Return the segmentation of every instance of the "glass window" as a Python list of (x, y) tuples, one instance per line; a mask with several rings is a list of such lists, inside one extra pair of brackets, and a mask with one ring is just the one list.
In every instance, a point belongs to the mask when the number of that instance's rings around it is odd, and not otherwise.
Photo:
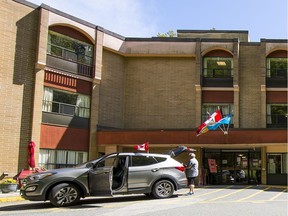
[(287, 104), (267, 104), (267, 127), (287, 127)]
[(132, 156), (132, 159), (131, 166), (143, 166), (150, 165), (158, 163), (158, 162), (154, 157), (150, 156)]
[(96, 168), (100, 167), (115, 166), (116, 166), (116, 156), (118, 155), (114, 155), (112, 156), (106, 157), (101, 161), (98, 163), (97, 162)]
[[(222, 117), (224, 117), (232, 113), (233, 113), (233, 104), (209, 104), (203, 103), (202, 106), (202, 122), (206, 121), (210, 114), (214, 113), (216, 110), (220, 109), (222, 113)], [(233, 118), (231, 118), (231, 122), (229, 123), (233, 124)]]
[(155, 157), (155, 158), (158, 162), (162, 162), (167, 160), (167, 158), (161, 157)]
[(90, 97), (86, 95), (69, 92), (51, 88), (45, 87), (44, 90), (43, 102), (42, 107), (42, 111), (49, 112), (57, 113), (66, 115), (77, 116), (85, 118), (89, 118), (90, 116)]
[[(82, 152), (63, 150), (42, 149), (40, 149), (39, 158), (39, 166), (42, 167), (46, 169), (51, 169), (67, 167), (73, 167), (79, 164), (86, 162), (88, 156), (87, 152)], [(81, 155), (80, 157), (78, 156)]]
[(288, 59), (286, 58), (267, 58), (267, 77), (272, 78), (286, 78), (287, 80), (287, 72), (288, 66), (287, 68), (288, 63)]
[(204, 57), (204, 64), (203, 77), (222, 78), (229, 77), (233, 77), (233, 63), (232, 58), (216, 57)]
[(267, 157), (267, 164), (268, 174), (287, 174), (287, 162), (288, 164), (287, 157), (287, 153), (282, 153), (284, 154), (278, 153), (280, 154), (268, 154)]

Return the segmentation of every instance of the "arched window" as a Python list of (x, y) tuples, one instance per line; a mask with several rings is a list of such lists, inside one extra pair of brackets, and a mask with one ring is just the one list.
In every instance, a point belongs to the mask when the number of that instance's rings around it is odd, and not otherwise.
[(287, 68), (288, 62), (287, 55), (287, 51), (282, 50), (278, 50), (269, 54), (266, 59), (266, 83), (267, 87), (287, 87)]
[(202, 82), (202, 85), (208, 87), (232, 87), (233, 85), (233, 57), (230, 53), (220, 50), (215, 50), (206, 54), (203, 58)]

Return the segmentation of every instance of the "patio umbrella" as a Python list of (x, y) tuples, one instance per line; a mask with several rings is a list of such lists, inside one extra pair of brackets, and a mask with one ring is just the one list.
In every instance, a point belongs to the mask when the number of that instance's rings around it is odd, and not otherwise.
[(29, 142), (28, 151), (29, 158), (28, 159), (28, 163), (31, 168), (35, 168), (35, 163), (34, 150), (35, 146), (36, 146), (34, 142), (32, 141)]

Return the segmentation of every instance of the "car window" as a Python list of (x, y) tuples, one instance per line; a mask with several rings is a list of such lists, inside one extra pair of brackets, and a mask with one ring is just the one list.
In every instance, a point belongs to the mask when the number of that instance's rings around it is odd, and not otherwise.
[(108, 157), (107, 157), (102, 160), (98, 163), (96, 164), (96, 168), (102, 167), (113, 166), (115, 165), (116, 161), (116, 155)]
[(162, 162), (167, 160), (167, 158), (163, 157), (155, 157), (155, 158), (158, 162)]
[(143, 166), (155, 164), (159, 162), (161, 162), (159, 161), (163, 159), (158, 158), (158, 161), (155, 157), (151, 156), (132, 156), (132, 157), (131, 161), (130, 166)]

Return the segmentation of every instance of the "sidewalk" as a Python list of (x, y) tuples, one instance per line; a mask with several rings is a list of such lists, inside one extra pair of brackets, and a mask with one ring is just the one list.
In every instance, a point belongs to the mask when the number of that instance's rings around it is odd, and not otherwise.
[(21, 199), (20, 192), (18, 189), (16, 192), (4, 193), (3, 194), (0, 190), (0, 203), (3, 202), (11, 202), (24, 200), (22, 197)]

